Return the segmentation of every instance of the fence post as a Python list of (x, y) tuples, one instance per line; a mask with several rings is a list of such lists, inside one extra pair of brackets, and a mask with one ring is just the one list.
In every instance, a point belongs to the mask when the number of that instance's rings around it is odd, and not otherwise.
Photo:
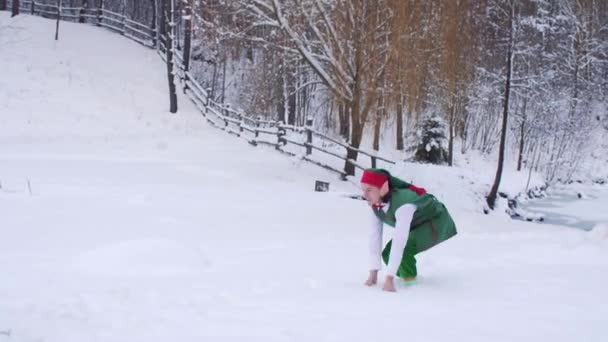
[(31, 3), (31, 14), (34, 15), (35, 13), (35, 0), (32, 0)]
[(259, 130), (261, 118), (260, 116), (257, 116), (256, 121), (255, 127), (256, 125), (255, 134), (255, 135), (256, 140), (259, 136)]
[(83, 6), (81, 6), (79, 15), (79, 23), (85, 23), (85, 16), (84, 18), (85, 13), (85, 9), (88, 9), (88, 4), (89, 3), (85, 3), (87, 6), (86, 8)]
[(101, 26), (102, 19), (103, 13), (103, 5), (104, 1), (103, 0), (99, 2), (99, 6), (97, 12), (97, 26)]
[(376, 157), (372, 156), (371, 159), (372, 168), (376, 168), (377, 161)]
[(275, 147), (275, 149), (280, 150), (280, 148), (281, 146), (286, 144), (286, 140), (285, 142), (284, 137), (286, 135), (286, 131), (284, 127), (283, 126), (282, 122), (278, 121), (277, 124), (277, 144)]
[(241, 134), (242, 135), (244, 131), (243, 124), (243, 116), (242, 114), (238, 114), (239, 120), (239, 131)]
[(206, 88), (206, 94), (204, 94), (206, 100), (205, 107), (203, 114), (206, 118), (208, 112), (208, 108), (210, 104), (210, 96), (211, 88), (207, 87), (209, 88)]
[(313, 131), (312, 133), (313, 125), (313, 119), (311, 118), (307, 118), (306, 123), (307, 144), (306, 147), (306, 155), (310, 155), (312, 152), (312, 147)]

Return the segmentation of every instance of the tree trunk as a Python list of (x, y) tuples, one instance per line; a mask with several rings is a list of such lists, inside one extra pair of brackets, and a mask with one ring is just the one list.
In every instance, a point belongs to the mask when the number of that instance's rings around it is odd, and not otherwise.
[(526, 117), (527, 98), (524, 98), (524, 102), (522, 112), (522, 121), (520, 127), (520, 135), (519, 150), (517, 166), (517, 171), (521, 171), (525, 146), (525, 127), (526, 121), (527, 115)]
[(227, 57), (227, 53), (224, 48), (222, 62), (222, 82), (221, 95), (221, 99), (220, 103), (224, 104), (225, 100), (226, 75)]
[(153, 38), (153, 46), (155, 46), (158, 50), (158, 42), (157, 21), (157, 0), (151, 0), (152, 18), (152, 19), (150, 27), (152, 31), (155, 35)]
[[(194, 4), (194, 0), (189, 0), (185, 7), (185, 25), (184, 48), (184, 53), (183, 57), (184, 63), (184, 69), (187, 73), (190, 69), (191, 44), (192, 36), (192, 29), (193, 24), (192, 15), (193, 15), (192, 11)], [(188, 77), (186, 74), (186, 80)]]
[(396, 149), (400, 151), (404, 151), (403, 123), (403, 114), (404, 116), (403, 109), (404, 109), (403, 96), (400, 96), (400, 97), (397, 110), (396, 131)]
[(10, 17), (14, 17), (18, 15), (19, 13), (20, 1), (18, 0), (13, 0), (12, 3), (12, 16)]
[[(293, 95), (293, 99), (294, 103), (293, 108), (295, 112), (295, 123), (301, 126), (305, 124), (305, 120), (309, 117), (308, 109), (310, 96), (311, 93), (314, 93), (315, 87), (311, 85), (303, 88), (298, 93)], [(295, 76), (301, 68), (300, 64), (294, 69), (294, 86), (299, 87), (304, 83), (308, 82), (308, 77), (302, 75), (295, 78)], [(327, 120), (325, 120), (325, 124), (329, 125), (331, 121), (329, 120), (334, 117), (333, 114), (334, 103), (332, 102), (329, 107), (330, 107)]]
[(171, 0), (157, 0), (160, 1), (160, 9), (159, 7), (160, 13), (160, 17), (158, 30), (159, 32), (159, 42), (158, 42), (161, 52), (166, 54), (166, 48), (167, 44), (166, 40), (167, 32), (167, 27), (166, 23), (167, 19), (165, 8), (166, 4), (166, 2)]
[(174, 69), (174, 29), (172, 21), (173, 15), (173, 0), (163, 0), (164, 4), (165, 19), (166, 43), (166, 49), (167, 71), (169, 88), (170, 110), (171, 113), (177, 113), (177, 99), (175, 82)]
[(342, 101), (341, 101), (338, 106), (339, 118), (339, 124), (340, 134), (344, 139), (348, 139), (350, 134), (350, 110), (348, 104)]
[(172, 16), (174, 24), (174, 42), (177, 51), (181, 51), (181, 42), (182, 22), (180, 13), (182, 13), (182, 0), (174, 0), (172, 3), (173, 6), (172, 11)]
[(453, 166), (454, 137), (455, 125), (455, 106), (456, 106), (455, 102), (455, 98), (452, 99), (452, 104), (450, 105), (449, 114), (449, 129), (448, 152), (448, 164), (450, 167)]
[(56, 27), (55, 40), (57, 41), (59, 37), (59, 26), (61, 18), (62, 4), (62, 0), (60, 0), (58, 1), (57, 10), (57, 14)]
[[(127, 19), (126, 6), (126, 0), (122, 0), (121, 5), (121, 13), (123, 17), (123, 18)], [(122, 25), (122, 29), (120, 33), (123, 35), (125, 34), (126, 28), (126, 23), (123, 19)]]
[[(292, 67), (288, 67), (288, 71), (286, 76), (287, 82), (286, 86), (287, 94), (286, 92), (287, 98), (287, 123), (290, 125), (296, 125), (297, 98), (296, 89), (296, 80), (294, 76), (295, 71)], [(303, 91), (307, 91), (304, 88)]]
[[(278, 57), (280, 60), (280, 70), (281, 74), (279, 78), (280, 84), (277, 85), (277, 91), (280, 95), (279, 100), (277, 103), (278, 115), (278, 120), (290, 125), (296, 125), (297, 95), (295, 91), (296, 89), (296, 80), (294, 76), (295, 69), (293, 65), (286, 60), (288, 56), (284, 53), (280, 53)], [(303, 88), (301, 93), (307, 89)]]
[[(364, 127), (357, 122), (353, 121), (350, 146), (357, 149), (361, 146), (360, 145), (362, 138), (362, 128)], [(348, 161), (351, 160), (356, 161), (358, 156), (358, 151), (350, 149), (348, 149), (346, 159), (344, 170), (346, 175), (353, 176), (355, 175), (355, 166)], [(354, 108), (353, 107), (352, 112), (355, 113), (359, 110)], [(357, 108), (357, 105), (352, 106)]]
[(382, 72), (380, 76), (382, 80), (380, 93), (378, 97), (376, 115), (374, 126), (374, 131), (373, 148), (375, 151), (379, 151), (380, 143), (381, 128), (383, 116), (385, 115), (385, 105), (384, 90), (386, 86), (386, 81), (384, 72)]
[(380, 136), (382, 119), (381, 113), (378, 111), (376, 114), (374, 125), (374, 133), (373, 144), (373, 148), (375, 151), (379, 151)]
[[(356, 149), (360, 147), (361, 139), (362, 141), (363, 130), (364, 126), (361, 120), (361, 111), (360, 96), (359, 98), (360, 92), (358, 89), (355, 89), (354, 96), (353, 95), (354, 100), (352, 101), (350, 106), (351, 118), (352, 127), (351, 132), (350, 146)], [(349, 160), (356, 161), (358, 156), (358, 151), (351, 149), (347, 149), (347, 155), (344, 170), (346, 175), (353, 176), (355, 175), (355, 166), (349, 162)], [(356, 82), (355, 88), (358, 88), (358, 82)]]
[(209, 96), (212, 100), (216, 101), (215, 93), (216, 95), (216, 87), (218, 75), (218, 62), (217, 58), (214, 58), (213, 65), (213, 72), (211, 86), (211, 90)]
[(504, 159), (506, 140), (506, 135), (508, 127), (508, 115), (510, 91), (511, 83), (512, 63), (513, 37), (513, 17), (514, 7), (513, 0), (510, 2), (509, 25), (509, 36), (507, 52), (507, 74), (505, 84), (505, 93), (503, 105), (503, 115), (501, 135), (499, 151), (498, 165), (495, 180), (487, 199), (487, 203), (490, 209), (494, 209), (502, 174)]
[(287, 86), (286, 65), (285, 60), (282, 54), (279, 58), (279, 68), (280, 77), (278, 77), (277, 81), (274, 87), (276, 92), (278, 96), (278, 101), (276, 101), (277, 120), (284, 123), (287, 123), (287, 99), (288, 95)]

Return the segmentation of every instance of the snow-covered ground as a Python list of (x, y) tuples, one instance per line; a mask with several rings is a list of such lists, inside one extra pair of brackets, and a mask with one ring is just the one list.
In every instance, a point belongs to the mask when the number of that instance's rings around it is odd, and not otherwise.
[[(400, 285), (396, 294), (362, 286), (367, 274), (367, 209), (364, 203), (339, 196), (339, 192), (357, 192), (354, 184), (338, 182), (333, 174), (262, 147), (255, 148), (207, 125), (187, 100), (181, 96), (179, 115), (166, 113), (166, 82), (163, 65), (156, 53), (103, 29), (63, 22), (59, 42), (52, 41), (55, 22), (27, 16), (12, 18), (0, 11), (0, 303), (0, 341), (130, 341), (372, 341), (385, 339), (415, 341), (605, 341), (608, 337), (608, 291), (608, 236), (552, 225), (513, 221), (503, 214), (483, 215), (473, 202), (476, 195), (474, 174), (432, 167), (410, 175), (448, 203), (459, 228), (459, 236), (419, 256), (420, 279), (414, 286)], [(312, 192), (315, 179), (330, 180), (333, 193)]]

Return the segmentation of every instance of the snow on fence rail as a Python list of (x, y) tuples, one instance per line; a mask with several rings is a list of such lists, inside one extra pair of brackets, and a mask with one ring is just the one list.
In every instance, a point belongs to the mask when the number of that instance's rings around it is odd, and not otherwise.
[[(289, 125), (277, 120), (265, 120), (260, 116), (255, 117), (247, 115), (226, 105), (213, 101), (203, 87), (190, 72), (185, 70), (183, 56), (177, 50), (174, 54), (177, 68), (176, 73), (185, 93), (210, 124), (231, 134), (247, 140), (253, 147), (261, 144), (274, 147), (278, 151), (293, 156), (298, 156), (304, 160), (339, 174), (343, 180), (348, 176), (343, 167), (347, 163), (359, 169), (379, 166), (379, 162), (388, 165), (394, 165), (395, 161), (364, 150), (358, 149), (314, 129), (312, 119), (308, 119), (304, 127)], [(122, 14), (114, 12), (102, 7), (63, 7), (59, 9), (56, 2), (50, 3), (42, 1), (20, 1), (21, 11), (53, 19), (67, 20), (96, 25), (109, 29), (150, 48), (156, 47), (160, 57), (166, 62), (166, 49), (164, 36), (158, 36), (158, 46), (156, 43), (157, 31)], [(367, 163), (347, 158), (349, 150), (369, 158)], [(313, 151), (318, 151), (318, 157), (313, 157)]]

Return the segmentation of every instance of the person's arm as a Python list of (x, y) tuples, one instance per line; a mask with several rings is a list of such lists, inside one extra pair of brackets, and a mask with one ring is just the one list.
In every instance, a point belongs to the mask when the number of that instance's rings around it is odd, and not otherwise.
[(381, 259), (382, 239), (383, 225), (382, 221), (378, 218), (374, 212), (372, 211), (370, 219), (369, 246), (369, 269), (372, 270), (376, 270), (376, 271), (381, 269)]
[(405, 204), (398, 209), (395, 214), (396, 222), (388, 264), (386, 273), (391, 276), (395, 276), (402, 260), (404, 250), (408, 240), (411, 223), (415, 212), (417, 208), (414, 204)]
[(369, 277), (365, 283), (368, 287), (377, 284), (377, 274), (381, 267), (381, 260), (382, 238), (383, 224), (372, 210), (370, 218), (370, 228), (368, 245), (369, 257)]
[(406, 204), (397, 209), (395, 214), (396, 218), (396, 222), (388, 264), (386, 277), (383, 289), (384, 291), (395, 292), (396, 290), (394, 286), (394, 278), (400, 265), (409, 235), (410, 226), (415, 212), (417, 208), (414, 204)]

